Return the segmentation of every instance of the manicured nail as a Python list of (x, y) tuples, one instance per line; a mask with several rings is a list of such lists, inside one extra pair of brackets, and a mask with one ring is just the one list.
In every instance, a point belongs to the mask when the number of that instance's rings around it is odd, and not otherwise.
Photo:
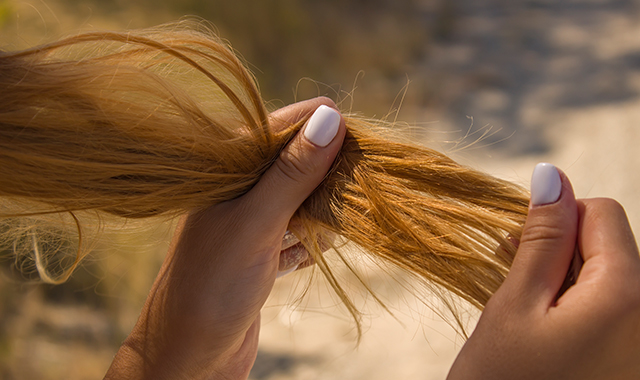
[(334, 109), (322, 104), (316, 110), (309, 120), (303, 134), (309, 141), (318, 146), (323, 147), (327, 146), (334, 138), (338, 131), (340, 123), (340, 113)]
[(290, 268), (283, 271), (278, 271), (277, 274), (276, 278), (279, 278), (288, 274), (294, 271), (298, 268), (299, 264), (296, 265)]
[(549, 204), (557, 201), (561, 195), (562, 183), (559, 172), (554, 165), (547, 163), (538, 163), (533, 172), (531, 182), (531, 204), (534, 206)]

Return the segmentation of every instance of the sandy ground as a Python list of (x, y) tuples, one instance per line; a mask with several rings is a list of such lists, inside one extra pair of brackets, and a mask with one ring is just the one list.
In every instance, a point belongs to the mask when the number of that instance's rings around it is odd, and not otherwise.
[[(540, 7), (531, 11), (532, 19), (524, 18), (522, 24), (510, 29), (504, 26), (513, 19), (469, 11), (457, 43), (439, 47), (439, 62), (425, 62), (425, 70), (452, 77), (451, 86), (478, 76), (478, 70), (488, 72), (497, 84), (470, 90), (465, 99), (442, 113), (425, 112), (424, 120), (435, 120), (428, 127), (433, 130), (450, 131), (451, 140), (456, 141), (468, 132), (469, 120), (459, 115), (474, 115), (474, 126), (494, 125), (497, 134), (453, 155), (460, 161), (498, 176), (528, 185), (531, 171), (537, 162), (552, 162), (571, 177), (577, 197), (611, 197), (624, 204), (635, 232), (640, 231), (640, 200), (637, 195), (640, 179), (637, 173), (640, 163), (640, 21), (636, 2), (610, 2), (606, 10), (597, 1), (556, 7), (540, 1)], [(366, 327), (360, 345), (355, 347), (354, 324), (347, 315), (329, 307), (316, 310), (317, 299), (298, 308), (282, 306), (297, 278), (282, 278), (270, 302), (271, 306), (265, 309), (259, 358), (252, 374), (252, 379), (391, 379), (444, 379), (464, 340), (428, 308), (416, 303), (415, 298), (391, 285), (386, 293), (395, 318), (369, 303), (372, 312), (365, 320)], [(456, 54), (477, 54), (476, 66), (466, 71), (444, 68), (454, 67)], [(505, 41), (516, 37), (503, 35), (519, 31), (520, 42), (532, 37), (532, 43), (519, 47)], [(372, 269), (369, 276), (377, 283), (390, 282), (385, 271)], [(334, 303), (328, 293), (315, 294), (310, 295), (329, 305)], [(539, 25), (534, 24), (542, 12), (556, 12)], [(485, 41), (487, 51), (478, 52), (477, 41)], [(442, 139), (442, 135), (427, 135), (431, 144)], [(454, 144), (437, 144), (447, 149)], [(474, 135), (464, 141), (472, 142)]]
[[(253, 373), (253, 379), (330, 379), (337, 378), (360, 379), (444, 379), (463, 342), (462, 338), (428, 308), (416, 301), (414, 297), (400, 291), (388, 300), (396, 318), (370, 304), (374, 311), (365, 320), (367, 325), (359, 347), (355, 347), (354, 324), (345, 313), (333, 315), (336, 311), (329, 307), (320, 310), (283, 306), (282, 299), (287, 297), (296, 282), (296, 278), (282, 278), (270, 304), (281, 305), (265, 308), (259, 359)], [(549, 130), (550, 152), (541, 155), (516, 157), (506, 160), (485, 156), (476, 164), (488, 172), (526, 184), (533, 166), (540, 161), (553, 162), (571, 177), (577, 197), (611, 197), (624, 204), (635, 231), (640, 231), (640, 203), (637, 196), (639, 178), (636, 174), (640, 163), (640, 156), (637, 151), (640, 141), (640, 98), (620, 103), (593, 106), (586, 112), (582, 110), (570, 110), (554, 111)], [(388, 275), (383, 271), (373, 269), (370, 275), (380, 282), (389, 281)], [(332, 305), (331, 297), (323, 295), (326, 304)]]
[[(412, 75), (413, 86), (429, 87), (434, 96), (423, 108), (409, 109), (407, 121), (425, 122), (424, 143), (449, 153), (460, 162), (527, 186), (531, 172), (537, 161), (553, 162), (571, 177), (577, 197), (613, 197), (625, 206), (635, 231), (640, 231), (640, 200), (635, 196), (640, 184), (636, 171), (640, 164), (640, 0), (523, 1), (487, 0), (459, 0), (452, 34), (440, 41), (434, 41), (421, 66)], [(416, 297), (405, 289), (418, 289), (411, 281), (362, 262), (368, 283), (390, 308), (392, 316), (354, 285), (351, 294), (364, 311), (362, 340), (358, 346), (354, 321), (344, 312), (332, 291), (321, 281), (315, 283), (301, 301), (294, 302), (306, 284), (307, 273), (301, 272), (279, 279), (263, 315), (260, 351), (251, 378), (256, 380), (317, 379), (443, 379), (464, 341), (435, 311), (443, 310), (428, 294)], [(111, 361), (113, 342), (123, 339), (114, 332), (113, 315), (97, 313), (91, 306), (58, 308), (42, 302), (40, 293), (30, 290), (20, 294), (21, 309), (0, 322), (17, 337), (11, 344), (0, 341), (0, 378), (61, 378), (99, 378)], [(124, 332), (134, 321), (146, 291), (110, 301), (127, 310), (128, 319), (118, 325)], [(134, 270), (135, 264), (122, 260), (121, 271)], [(488, 127), (495, 134), (473, 143)], [(469, 309), (469, 325), (472, 329), (477, 313)], [(343, 285), (354, 283), (343, 270)], [(148, 289), (148, 285), (126, 285), (136, 289)], [(154, 276), (137, 276), (143, 281)], [(66, 14), (58, 13), (63, 23)], [(148, 269), (149, 264), (136, 264)]]

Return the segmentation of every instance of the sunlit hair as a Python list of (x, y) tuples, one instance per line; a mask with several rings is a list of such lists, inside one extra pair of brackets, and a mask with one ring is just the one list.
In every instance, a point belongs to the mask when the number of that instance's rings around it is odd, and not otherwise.
[[(252, 75), (227, 45), (203, 27), (180, 23), (167, 27), (127, 32), (89, 32), (26, 50), (0, 53), (0, 214), (4, 217), (0, 232), (17, 257), (32, 257), (44, 281), (62, 282), (90, 249), (81, 243), (85, 220), (102, 215), (133, 219), (161, 216), (171, 217), (236, 198), (251, 189), (307, 119), (276, 132), (269, 125), (268, 112)], [(335, 233), (373, 257), (388, 262), (438, 288), (449, 290), (481, 309), (503, 281), (516, 250), (511, 241), (519, 238), (527, 211), (528, 195), (522, 188), (455, 163), (445, 155), (427, 148), (396, 141), (379, 132), (377, 123), (346, 115), (347, 133), (342, 149), (325, 180), (297, 211), (299, 235), (311, 237), (304, 243), (351, 313), (357, 318), (358, 312), (341, 287), (319, 247), (325, 233)], [(61, 231), (69, 223), (81, 236), (73, 251), (78, 253), (61, 268), (51, 268), (47, 254), (69, 244)]]

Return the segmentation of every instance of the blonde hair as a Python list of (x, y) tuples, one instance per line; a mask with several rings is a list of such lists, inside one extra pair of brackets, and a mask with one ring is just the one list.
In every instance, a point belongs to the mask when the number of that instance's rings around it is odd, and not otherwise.
[[(65, 219), (82, 233), (83, 219), (94, 214), (133, 218), (175, 216), (194, 209), (200, 209), (241, 196), (255, 184), (305, 122), (306, 118), (280, 131), (273, 131), (255, 80), (231, 49), (205, 28), (182, 24), (129, 32), (88, 32), (22, 51), (0, 53), (0, 189), (3, 238), (12, 239), (14, 252), (23, 248), (36, 256), (43, 279), (53, 282), (64, 280), (89, 248), (76, 246), (77, 254), (56, 277), (47, 273), (46, 257), (39, 254), (35, 233), (55, 235), (56, 221)], [(445, 155), (424, 147), (398, 142), (376, 131), (375, 123), (346, 115), (347, 136), (329, 175), (296, 212), (300, 230), (295, 232), (310, 237), (304, 243), (353, 316), (359, 316), (321, 252), (320, 242), (327, 233), (338, 234), (371, 255), (465, 299), (481, 309), (503, 281), (516, 250), (509, 240), (518, 239), (527, 213), (528, 193), (518, 186), (459, 165)], [(47, 219), (49, 228), (34, 230), (35, 221)]]

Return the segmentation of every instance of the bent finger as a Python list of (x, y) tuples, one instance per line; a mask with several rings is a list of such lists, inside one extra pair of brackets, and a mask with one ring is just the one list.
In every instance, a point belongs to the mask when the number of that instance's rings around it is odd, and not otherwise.
[[(330, 168), (341, 147), (346, 131), (344, 120), (338, 111), (324, 104), (317, 108), (300, 133), (287, 145), (278, 158), (249, 193), (245, 196), (247, 204), (251, 205), (254, 212), (253, 219), (274, 225), (281, 225), (286, 227), (294, 213), (303, 202), (323, 180)], [(299, 110), (295, 108), (290, 111), (297, 116)]]
[(640, 260), (636, 241), (625, 211), (623, 207), (613, 199), (601, 198), (580, 200), (581, 206), (582, 222), (580, 226), (579, 242), (585, 261), (601, 256), (606, 256), (606, 260), (631, 260), (636, 261)]
[(269, 116), (270, 125), (273, 131), (277, 133), (299, 122), (299, 121), (307, 119), (316, 109), (322, 105), (338, 110), (337, 106), (333, 100), (327, 97), (317, 97), (289, 105), (272, 112)]

